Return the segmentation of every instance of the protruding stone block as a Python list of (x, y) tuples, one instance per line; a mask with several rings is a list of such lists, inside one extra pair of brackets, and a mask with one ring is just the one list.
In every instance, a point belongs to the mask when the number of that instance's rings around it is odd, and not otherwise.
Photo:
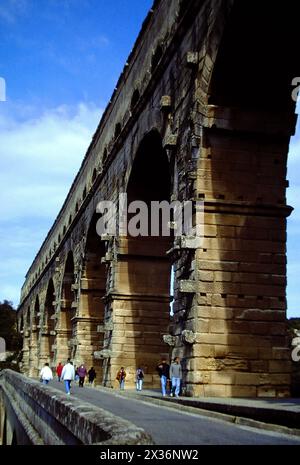
[(198, 52), (188, 51), (187, 53), (186, 60), (187, 66), (192, 68), (196, 66), (197, 66), (199, 59), (199, 54)]
[(161, 109), (165, 111), (166, 110), (170, 110), (171, 106), (171, 96), (167, 95), (165, 95), (161, 97), (160, 106), (161, 104)]
[(196, 281), (192, 280), (180, 280), (179, 283), (179, 291), (183, 293), (195, 293), (197, 290), (197, 285)]
[(180, 239), (180, 248), (185, 249), (196, 249), (201, 247), (202, 243), (202, 238), (197, 236), (181, 236)]
[(196, 340), (196, 335), (193, 331), (189, 330), (183, 330), (182, 333), (182, 339), (184, 343), (190, 344), (194, 344)]
[(174, 148), (177, 144), (178, 137), (177, 134), (169, 134), (164, 141), (164, 148), (167, 149)]
[(176, 337), (169, 334), (165, 335), (163, 335), (163, 341), (167, 344), (172, 347), (173, 346), (175, 346), (176, 341)]
[(94, 354), (94, 358), (97, 359), (106, 359), (111, 357), (112, 355), (112, 351), (107, 349), (104, 349), (100, 351), (95, 351)]

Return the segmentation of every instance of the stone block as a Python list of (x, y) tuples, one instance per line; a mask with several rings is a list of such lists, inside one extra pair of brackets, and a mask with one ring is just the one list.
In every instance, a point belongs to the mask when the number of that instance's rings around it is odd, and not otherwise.
[(223, 384), (212, 384), (208, 385), (205, 385), (203, 386), (204, 390), (204, 396), (207, 397), (228, 397), (229, 387), (228, 385)]
[(214, 273), (211, 271), (199, 271), (198, 274), (198, 279), (201, 281), (208, 282), (206, 281), (210, 282), (214, 281)]
[(211, 319), (209, 322), (209, 332), (212, 333), (219, 333), (224, 334), (228, 332), (228, 325), (226, 321), (227, 320), (219, 319)]
[(179, 283), (179, 292), (186, 293), (195, 293), (197, 289), (197, 285), (196, 281), (192, 280), (180, 280)]
[(274, 360), (270, 360), (269, 363), (269, 372), (272, 373), (281, 373), (279, 374), (287, 373), (291, 373), (292, 366), (291, 365), (291, 361), (285, 360), (280, 360), (278, 361)]
[(238, 375), (234, 372), (227, 372), (223, 371), (225, 372), (212, 372), (210, 375), (210, 380), (211, 384), (220, 385), (218, 384), (225, 385), (241, 384), (236, 381), (236, 375)]
[(215, 347), (214, 345), (204, 344), (197, 344), (193, 346), (193, 355), (196, 357), (213, 357), (215, 353)]
[(272, 386), (259, 386), (257, 389), (257, 397), (275, 397), (276, 395), (276, 389)]
[(290, 360), (291, 358), (291, 352), (290, 348), (280, 347), (273, 347), (272, 352), (272, 356), (271, 354), (270, 359), (281, 360)]

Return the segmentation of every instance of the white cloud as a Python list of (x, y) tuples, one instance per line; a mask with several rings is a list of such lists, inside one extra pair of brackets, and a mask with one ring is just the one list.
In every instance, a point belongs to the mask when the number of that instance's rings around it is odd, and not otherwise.
[(92, 105), (80, 104), (74, 108), (63, 106), (46, 112), (40, 116), (19, 122), (10, 115), (0, 119), (0, 137), (1, 141), (0, 154), (0, 180), (1, 190), (0, 217), (7, 220), (29, 215), (38, 217), (56, 215), (80, 166), (82, 160), (98, 122), (102, 111)]
[(8, 299), (18, 304), (21, 287), (26, 273), (63, 203), (88, 147), (103, 111), (91, 104), (81, 103), (73, 107), (63, 106), (45, 111), (38, 116), (38, 108), (28, 107), (19, 112), (19, 106), (12, 107), (7, 104), (0, 108), (0, 188), (0, 300)]

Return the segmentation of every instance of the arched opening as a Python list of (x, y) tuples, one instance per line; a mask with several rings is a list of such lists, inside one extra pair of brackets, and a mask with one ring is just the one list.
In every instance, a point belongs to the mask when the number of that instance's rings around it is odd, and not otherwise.
[(107, 148), (105, 148), (103, 153), (103, 157), (102, 159), (103, 165), (105, 163), (107, 158), (108, 154)]
[(28, 337), (31, 329), (31, 322), (30, 307), (28, 307), (26, 315), (26, 333)]
[[(297, 22), (299, 8), (294, 4), (295, 12), (292, 7), (284, 9), (280, 3), (272, 5), (272, 15), (268, 3), (257, 0), (246, 0), (242, 2), (235, 2), (232, 9), (218, 53), (210, 89), (210, 98), (209, 103), (224, 106), (272, 110), (289, 109), (292, 103), (291, 94), (292, 88), (291, 83), (293, 78), (299, 75), (299, 63), (294, 57), (296, 44), (299, 38)], [(284, 35), (280, 34), (281, 29), (286, 31)]]
[(94, 214), (89, 227), (87, 237), (84, 258), (80, 290), (80, 299), (78, 316), (76, 318), (76, 333), (75, 337), (77, 346), (76, 345), (75, 360), (76, 364), (85, 363), (87, 368), (94, 367), (97, 375), (96, 382), (101, 383), (103, 374), (102, 362), (99, 358), (95, 359), (94, 352), (98, 352), (103, 349), (104, 333), (104, 302), (103, 298), (106, 292), (106, 269), (105, 265), (101, 260), (105, 254), (104, 244), (98, 235), (96, 229), (96, 225), (99, 215)]
[(26, 310), (26, 312), (24, 307), (24, 312), (21, 319), (21, 331), (23, 342), (22, 360), (22, 364), (24, 372), (26, 372), (28, 368), (29, 362), (29, 354), (30, 350), (29, 341), (30, 319), (30, 307)]
[(135, 108), (138, 102), (140, 97), (140, 93), (138, 89), (135, 89), (132, 95), (131, 101), (131, 105), (130, 108), (132, 112)]
[[(137, 223), (137, 227), (144, 231), (137, 235), (131, 228), (137, 217), (133, 211), (128, 214), (128, 227), (127, 236), (120, 237), (119, 256), (117, 264), (116, 279), (117, 299), (114, 303), (114, 329), (119, 337), (115, 337), (116, 344), (113, 350), (115, 356), (112, 376), (123, 365), (128, 370), (128, 383), (134, 383), (135, 370), (140, 365), (145, 369), (145, 387), (159, 387), (159, 378), (156, 371), (156, 366), (161, 357), (169, 358), (169, 348), (163, 341), (163, 335), (168, 333), (168, 327), (170, 319), (170, 285), (171, 263), (165, 252), (171, 247), (172, 237), (168, 228), (168, 235), (162, 236), (163, 229), (161, 220), (154, 236), (151, 227), (151, 222), (154, 218), (151, 208), (152, 202), (170, 201), (171, 181), (169, 163), (166, 153), (163, 149), (161, 137), (155, 130), (145, 136), (139, 148), (134, 161), (127, 188), (128, 208), (131, 212), (131, 202), (139, 201), (143, 202), (144, 214)], [(142, 213), (138, 206), (137, 214)]]
[(68, 254), (65, 265), (64, 275), (62, 284), (61, 301), (61, 306), (59, 328), (57, 331), (57, 361), (64, 362), (67, 358), (71, 356), (71, 344), (70, 344), (73, 333), (73, 328), (75, 313), (76, 313), (74, 305), (74, 293), (72, 287), (75, 281), (73, 254), (71, 250)]
[(121, 124), (119, 121), (115, 126), (115, 131), (114, 135), (115, 139), (117, 139), (121, 132)]
[(97, 175), (97, 171), (96, 168), (94, 168), (92, 176), (92, 182), (94, 183), (96, 179)]
[(32, 314), (31, 326), (30, 339), (30, 345), (29, 368), (29, 376), (34, 377), (38, 375), (38, 369), (37, 356), (38, 344), (37, 327), (38, 315), (40, 312), (39, 298), (37, 295), (36, 297)]
[(55, 291), (53, 281), (54, 280), (50, 279), (47, 290), (44, 311), (43, 321), (44, 323), (41, 329), (40, 352), (40, 357), (39, 361), (42, 367), (47, 361), (52, 367), (54, 362), (55, 349), (54, 345), (55, 341), (55, 309), (54, 305), (55, 297)]

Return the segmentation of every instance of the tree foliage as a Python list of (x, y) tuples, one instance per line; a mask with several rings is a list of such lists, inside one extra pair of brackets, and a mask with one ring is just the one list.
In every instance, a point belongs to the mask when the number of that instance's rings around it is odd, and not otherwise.
[(16, 311), (13, 307), (12, 303), (6, 300), (2, 301), (4, 302), (0, 302), (0, 337), (4, 338), (6, 343), (6, 350), (14, 352), (20, 350), (22, 347), (22, 339), (20, 334), (18, 334), (17, 327), (17, 315)]

